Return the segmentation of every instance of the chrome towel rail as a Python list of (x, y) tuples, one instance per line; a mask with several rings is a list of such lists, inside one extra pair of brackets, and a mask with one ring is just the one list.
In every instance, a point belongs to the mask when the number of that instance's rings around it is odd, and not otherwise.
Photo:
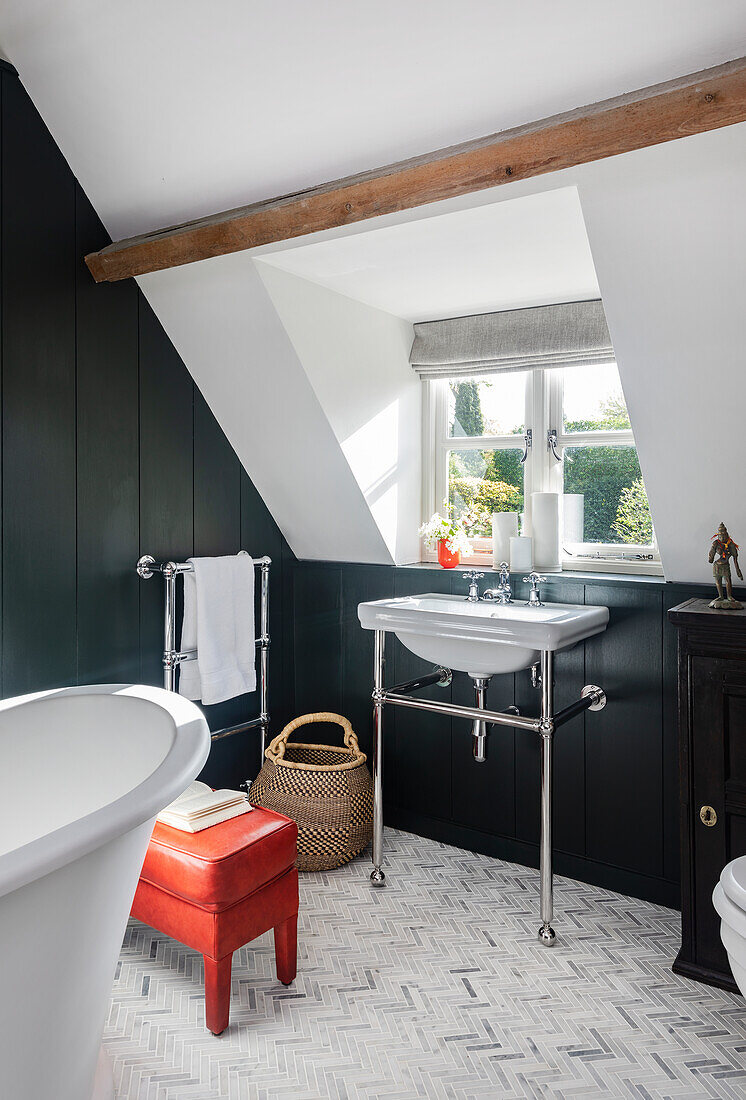
[[(163, 685), (166, 690), (175, 691), (175, 671), (182, 662), (196, 659), (196, 650), (179, 651), (176, 647), (176, 626), (175, 622), (176, 606), (176, 578), (181, 574), (194, 571), (191, 562), (157, 561), (150, 555), (143, 555), (137, 562), (136, 569), (140, 578), (146, 580), (159, 572), (164, 578), (164, 616)], [(253, 565), (261, 571), (260, 604), (260, 630), (255, 643), (260, 652), (259, 687), (260, 713), (256, 718), (212, 733), (212, 741), (218, 740), (259, 727), (261, 731), (261, 747), (260, 768), (264, 758), (269, 724), (268, 701), (268, 663), (270, 639), (269, 628), (269, 570), (272, 558), (264, 556), (253, 560)]]

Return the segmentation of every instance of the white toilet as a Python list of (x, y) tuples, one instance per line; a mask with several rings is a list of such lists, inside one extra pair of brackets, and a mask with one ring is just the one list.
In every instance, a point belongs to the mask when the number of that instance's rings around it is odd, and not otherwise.
[(734, 978), (742, 994), (746, 997), (746, 856), (741, 856), (725, 866), (713, 894), (713, 904), (721, 919), (721, 938), (727, 952)]

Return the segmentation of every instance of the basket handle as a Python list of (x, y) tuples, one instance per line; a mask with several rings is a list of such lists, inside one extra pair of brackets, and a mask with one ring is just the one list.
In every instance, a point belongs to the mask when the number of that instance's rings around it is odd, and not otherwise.
[(334, 723), (342, 727), (344, 731), (344, 743), (346, 747), (358, 753), (360, 752), (359, 743), (349, 720), (343, 716), (330, 712), (317, 712), (299, 716), (286, 725), (282, 731), (272, 741), (265, 752), (268, 757), (271, 753), (275, 759), (283, 759), (288, 738), (298, 728), (305, 725), (317, 723)]

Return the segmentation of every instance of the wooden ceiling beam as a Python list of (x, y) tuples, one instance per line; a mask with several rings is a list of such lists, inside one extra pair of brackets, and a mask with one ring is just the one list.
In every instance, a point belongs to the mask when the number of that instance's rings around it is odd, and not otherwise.
[(85, 257), (96, 282), (117, 280), (298, 237), (586, 163), (733, 124), (746, 120), (746, 57), (713, 68), (463, 144), (285, 196), (278, 197), (114, 243)]

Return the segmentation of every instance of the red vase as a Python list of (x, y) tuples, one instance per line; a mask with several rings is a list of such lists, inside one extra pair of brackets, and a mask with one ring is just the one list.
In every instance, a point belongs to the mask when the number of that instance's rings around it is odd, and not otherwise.
[(447, 547), (446, 540), (438, 540), (437, 547), (439, 564), (445, 569), (452, 569), (459, 565), (461, 560), (461, 555), (459, 551), (455, 552), (451, 552)]

